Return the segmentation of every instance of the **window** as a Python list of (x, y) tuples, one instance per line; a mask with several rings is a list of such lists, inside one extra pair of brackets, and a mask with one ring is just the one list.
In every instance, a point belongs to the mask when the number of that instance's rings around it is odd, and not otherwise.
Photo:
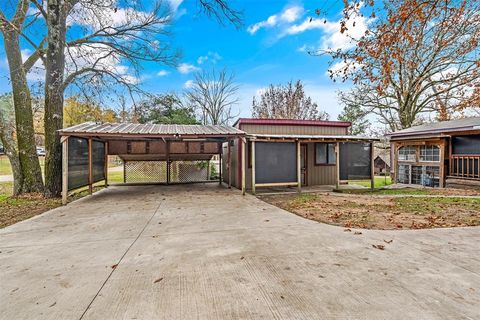
[(404, 146), (406, 147), (401, 147), (398, 151), (398, 160), (401, 161), (415, 161), (416, 159), (416, 148), (413, 146)]
[(332, 165), (336, 164), (335, 143), (316, 143), (315, 146), (315, 164), (318, 165)]
[(420, 161), (425, 161), (436, 162), (440, 161), (440, 149), (438, 146), (434, 145), (428, 145), (426, 146), (420, 146)]
[(398, 181), (399, 183), (408, 184), (410, 183), (410, 166), (408, 165), (399, 165), (398, 168)]

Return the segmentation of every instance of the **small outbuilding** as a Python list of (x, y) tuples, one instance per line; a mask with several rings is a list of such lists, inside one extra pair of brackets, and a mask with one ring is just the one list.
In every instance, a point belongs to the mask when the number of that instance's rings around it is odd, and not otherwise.
[(435, 187), (475, 187), (480, 188), (480, 116), (420, 125), (386, 135), (390, 140), (393, 163), (394, 179), (397, 183), (411, 184)]
[[(66, 202), (69, 191), (86, 186), (92, 191), (93, 184), (102, 181), (108, 186), (108, 155), (116, 155), (123, 161), (123, 183), (154, 183), (165, 184), (207, 182), (217, 181), (241, 189), (244, 193), (248, 190), (255, 194), (257, 188), (268, 187), (296, 187), (320, 185), (337, 185), (352, 179), (369, 179), (373, 182), (373, 143), (375, 139), (348, 135), (348, 129), (352, 123), (337, 121), (259, 119), (245, 119), (241, 118), (232, 126), (139, 124), (125, 123), (85, 123), (60, 130), (63, 152), (63, 201)], [(212, 160), (217, 164), (214, 176), (210, 167)]]

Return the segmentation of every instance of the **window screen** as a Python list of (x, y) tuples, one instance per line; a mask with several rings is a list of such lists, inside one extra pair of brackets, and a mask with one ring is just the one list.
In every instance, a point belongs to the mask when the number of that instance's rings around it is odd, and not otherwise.
[(371, 179), (371, 147), (370, 143), (350, 143), (340, 143), (340, 180)]
[(68, 189), (70, 190), (84, 186), (88, 184), (88, 139), (81, 138), (69, 137), (68, 142)]
[[(89, 172), (88, 139), (85, 138), (69, 137), (68, 142), (68, 190), (74, 189), (88, 185), (89, 181)], [(92, 143), (92, 169), (93, 183), (105, 179), (104, 164), (105, 166), (105, 146), (104, 142), (93, 140)]]
[(416, 159), (416, 148), (413, 146), (404, 146), (406, 147), (401, 147), (398, 151), (398, 160), (401, 161), (415, 161)]
[(427, 161), (436, 162), (440, 161), (440, 149), (438, 146), (434, 145), (428, 145), (426, 146), (420, 146), (420, 161)]
[(410, 166), (408, 165), (399, 165), (398, 168), (398, 183), (409, 184), (410, 182)]
[(468, 136), (460, 136), (452, 137), (452, 153), (455, 155), (480, 155), (480, 135), (470, 135)]
[(297, 181), (296, 160), (296, 144), (288, 142), (255, 142), (255, 177), (256, 183), (284, 183), (295, 182)]
[(315, 146), (315, 164), (319, 165), (326, 164), (336, 164), (335, 143), (316, 143)]

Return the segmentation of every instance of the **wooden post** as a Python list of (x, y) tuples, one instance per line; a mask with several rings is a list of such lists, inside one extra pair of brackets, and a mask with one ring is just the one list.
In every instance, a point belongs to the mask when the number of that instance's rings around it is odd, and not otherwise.
[(370, 154), (371, 160), (370, 158), (371, 166), (371, 189), (374, 190), (375, 186), (375, 180), (374, 163), (374, 144), (375, 143), (371, 142), (370, 147), (371, 147)]
[(302, 167), (301, 160), (301, 149), (300, 140), (297, 140), (296, 146), (297, 148), (297, 183), (298, 183), (297, 187), (297, 191), (300, 192), (301, 192), (301, 165)]
[(227, 153), (228, 159), (227, 158), (228, 165), (227, 163), (228, 169), (228, 188), (231, 189), (232, 172), (231, 171), (231, 141), (229, 140), (226, 142), (228, 143), (227, 148)]
[(251, 184), (252, 194), (255, 194), (256, 192), (256, 182), (255, 169), (256, 165), (255, 154), (255, 140), (252, 140), (251, 143), (251, 153), (249, 156), (251, 160)]
[(245, 138), (242, 138), (241, 141), (241, 184), (242, 194), (245, 195), (246, 193), (246, 150), (245, 146), (246, 142)]
[(210, 179), (211, 170), (210, 169), (210, 160), (207, 160), (207, 181), (211, 180)]
[(105, 154), (105, 159), (104, 170), (105, 184), (105, 188), (109, 187), (108, 186), (108, 142), (106, 141), (104, 142)]
[(336, 189), (339, 189), (340, 185), (340, 144), (341, 143), (337, 142), (335, 147), (336, 163)]
[(219, 153), (219, 185), (222, 185), (222, 153)]
[(126, 162), (127, 161), (123, 160), (123, 182), (126, 183)]
[(169, 185), (170, 183), (170, 141), (167, 141), (166, 144), (166, 184)]
[(88, 178), (89, 188), (88, 188), (90, 196), (93, 192), (93, 173), (92, 154), (92, 148), (93, 142), (92, 138), (89, 138), (88, 141)]
[(66, 137), (62, 137), (62, 203), (63, 205), (67, 204), (68, 198), (68, 136)]

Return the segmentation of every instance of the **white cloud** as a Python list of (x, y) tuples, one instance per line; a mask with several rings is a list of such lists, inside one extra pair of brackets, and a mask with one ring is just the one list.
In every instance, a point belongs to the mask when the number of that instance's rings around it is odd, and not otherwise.
[(182, 4), (183, 0), (171, 0), (167, 1), (169, 2), (170, 7), (173, 12), (176, 12), (181, 4)]
[(331, 49), (335, 50), (340, 49), (345, 50), (355, 46), (355, 40), (357, 40), (364, 35), (367, 30), (371, 20), (361, 16), (357, 16), (352, 18), (346, 23), (347, 30), (342, 34), (340, 30), (340, 20), (336, 21), (331, 21), (320, 19), (313, 19), (307, 18), (301, 23), (292, 25), (287, 28), (284, 35), (292, 35), (302, 33), (308, 30), (318, 29), (324, 32), (320, 42), (320, 49)]
[(247, 30), (252, 35), (262, 28), (266, 28), (273, 27), (280, 23), (291, 23), (297, 20), (303, 13), (304, 9), (298, 6), (286, 7), (282, 12), (271, 16), (266, 19), (266, 20), (258, 22), (248, 27)]
[[(41, 59), (38, 59), (30, 70), (27, 74), (27, 80), (30, 81), (34, 82), (45, 81), (45, 68), (43, 64)], [(32, 53), (29, 49), (24, 49), (22, 50), (21, 51), (22, 61), (24, 61), (25, 62)]]
[(171, 72), (169, 72), (165, 70), (160, 70), (157, 74), (157, 76), (161, 77), (166, 76), (170, 73)]
[(209, 51), (206, 56), (201, 56), (197, 59), (197, 63), (199, 64), (203, 64), (203, 63), (208, 61), (212, 63), (212, 64), (216, 64), (218, 61), (222, 59), (222, 56), (221, 56), (216, 52)]
[(188, 80), (184, 83), (183, 87), (188, 89), (193, 87), (194, 85), (194, 81), (192, 80)]
[(185, 63), (181, 63), (177, 68), (178, 71), (183, 74), (187, 74), (193, 72), (198, 71), (201, 69), (191, 64)]
[(303, 8), (296, 6), (288, 8), (282, 12), (281, 16), (281, 20), (285, 21), (290, 23), (295, 21), (300, 17), (303, 12)]

